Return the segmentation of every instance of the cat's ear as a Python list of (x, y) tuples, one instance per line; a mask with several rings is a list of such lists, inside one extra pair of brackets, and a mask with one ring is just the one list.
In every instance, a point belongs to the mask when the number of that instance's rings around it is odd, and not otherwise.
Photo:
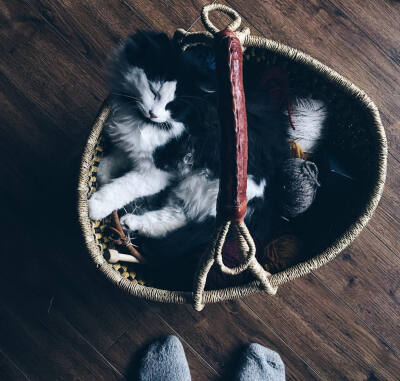
[(164, 33), (152, 31), (146, 31), (140, 30), (128, 37), (122, 49), (122, 53), (129, 64), (137, 64), (148, 59), (153, 59), (155, 60), (165, 58), (174, 54), (175, 50), (172, 45), (171, 39)]
[(160, 32), (148, 32), (146, 36), (148, 40), (149, 43), (154, 45), (155, 46), (163, 47), (167, 47), (171, 46), (171, 40), (167, 35), (167, 34)]
[(132, 35), (128, 37), (121, 49), (120, 54), (129, 64), (133, 64), (136, 63), (139, 58), (142, 53), (143, 55), (143, 48), (142, 44), (140, 44), (135, 35)]

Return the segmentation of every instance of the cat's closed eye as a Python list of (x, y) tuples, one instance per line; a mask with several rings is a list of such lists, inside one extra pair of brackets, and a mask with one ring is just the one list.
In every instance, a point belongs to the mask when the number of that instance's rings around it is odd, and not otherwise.
[(149, 86), (150, 90), (154, 97), (154, 99), (156, 99), (158, 94), (156, 90), (150, 85)]

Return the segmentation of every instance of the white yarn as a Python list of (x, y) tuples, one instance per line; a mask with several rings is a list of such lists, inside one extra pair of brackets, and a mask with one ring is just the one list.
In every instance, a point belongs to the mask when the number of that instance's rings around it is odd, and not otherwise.
[(298, 98), (292, 106), (291, 113), (292, 118), (295, 129), (290, 128), (289, 133), (290, 137), (296, 141), (305, 152), (313, 153), (323, 139), (324, 139), (323, 134), (324, 125), (327, 115), (327, 109), (325, 104), (323, 101), (310, 98)]

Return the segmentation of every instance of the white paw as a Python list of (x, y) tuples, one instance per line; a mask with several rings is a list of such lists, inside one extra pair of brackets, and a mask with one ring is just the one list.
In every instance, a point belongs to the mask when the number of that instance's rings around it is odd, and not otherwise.
[(136, 215), (132, 214), (127, 214), (123, 216), (122, 216), (120, 220), (122, 227), (126, 230), (132, 231), (136, 231), (140, 230), (141, 226), (140, 220), (141, 216)]
[(110, 207), (107, 202), (106, 202), (99, 196), (98, 192), (95, 192), (88, 201), (89, 217), (93, 220), (100, 220), (112, 213), (113, 209), (110, 210)]

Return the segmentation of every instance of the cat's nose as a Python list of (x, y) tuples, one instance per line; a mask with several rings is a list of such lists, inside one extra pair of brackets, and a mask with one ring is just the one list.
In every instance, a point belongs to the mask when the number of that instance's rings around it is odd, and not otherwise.
[(154, 114), (152, 110), (149, 111), (149, 116), (152, 120), (153, 119), (157, 118), (157, 115)]

